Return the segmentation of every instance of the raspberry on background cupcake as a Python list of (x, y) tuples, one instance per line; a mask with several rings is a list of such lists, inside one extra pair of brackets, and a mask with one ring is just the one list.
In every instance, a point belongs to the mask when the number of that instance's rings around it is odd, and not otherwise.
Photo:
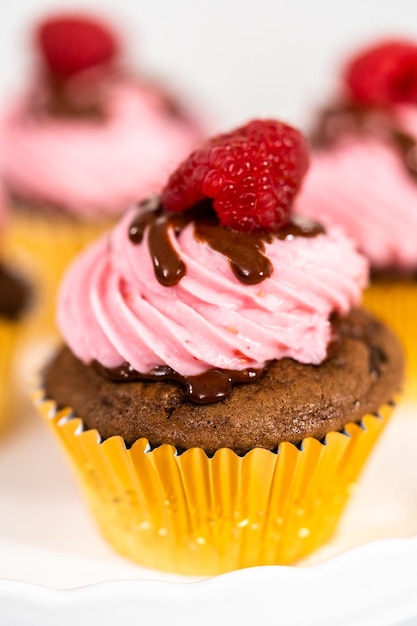
[(185, 105), (179, 104), (160, 87), (126, 69), (121, 40), (109, 25), (86, 14), (64, 14), (50, 17), (37, 25), (34, 34), (38, 63), (30, 84), (3, 109), (0, 130), (1, 151), (0, 172), (12, 211), (7, 240), (9, 253), (27, 272), (37, 285), (39, 324), (51, 326), (57, 285), (64, 269), (73, 256), (92, 238), (111, 224), (128, 204), (157, 190), (172, 168), (202, 138), (202, 127), (186, 111)]
[(318, 116), (312, 134), (313, 149), (311, 166), (298, 200), (297, 208), (304, 216), (313, 216), (326, 224), (341, 224), (357, 242), (360, 249), (369, 259), (371, 266), (371, 285), (364, 295), (364, 305), (392, 327), (400, 337), (406, 350), (408, 365), (405, 397), (417, 397), (417, 328), (415, 321), (417, 314), (417, 246), (415, 240), (417, 229), (417, 42), (394, 39), (380, 42), (358, 52), (347, 64), (341, 76), (340, 92)]
[(71, 265), (62, 283), (58, 303), (58, 322), (65, 344), (45, 369), (41, 390), (35, 395), (40, 411), (63, 444), (78, 473), (80, 483), (105, 537), (123, 554), (147, 566), (189, 574), (209, 575), (255, 565), (293, 563), (331, 538), (355, 480), (389, 416), (402, 379), (402, 350), (390, 331), (357, 306), (368, 277), (368, 263), (341, 229), (297, 218), (290, 210), (308, 165), (307, 145), (300, 132), (276, 120), (255, 120), (240, 128), (209, 140), (187, 158), (170, 177), (160, 196), (131, 207), (111, 232), (90, 245)]

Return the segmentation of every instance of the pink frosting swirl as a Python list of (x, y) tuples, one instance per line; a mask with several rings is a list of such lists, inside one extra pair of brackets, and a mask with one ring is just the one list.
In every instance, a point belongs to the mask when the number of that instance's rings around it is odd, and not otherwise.
[(162, 97), (154, 90), (119, 78), (107, 82), (104, 89), (106, 116), (105, 121), (74, 118), (55, 118), (51, 116), (36, 116), (30, 112), (31, 96), (27, 95), (16, 102), (4, 117), (1, 125), (0, 140), (2, 146), (1, 171), (7, 187), (24, 198), (56, 204), (81, 217), (96, 217), (119, 213), (133, 201), (158, 191), (171, 169), (188, 154), (202, 136), (202, 131), (194, 122), (181, 120), (168, 113)]
[[(417, 180), (412, 178), (406, 169), (403, 159), (393, 145), (376, 138), (352, 136), (344, 139), (333, 147), (316, 151), (312, 155), (310, 168), (306, 176), (303, 187), (297, 199), (297, 212), (308, 217), (313, 217), (325, 224), (341, 224), (356, 241), (360, 249), (369, 259), (373, 268), (397, 267), (406, 270), (415, 269), (417, 265), (417, 247), (414, 239), (417, 228)], [(417, 107), (401, 106), (396, 111), (397, 127), (417, 140)]]
[(360, 301), (361, 292), (367, 281), (367, 262), (355, 249), (353, 243), (336, 227), (329, 228), (327, 233), (308, 238), (297, 237), (280, 240), (276, 238), (265, 246), (265, 253), (274, 266), (272, 276), (255, 285), (242, 284), (235, 276), (227, 259), (204, 242), (195, 239), (193, 223), (188, 224), (178, 237), (170, 230), (171, 243), (186, 264), (186, 274), (174, 287), (164, 287), (156, 280), (147, 242), (147, 230), (141, 244), (133, 244), (128, 237), (128, 229), (138, 209), (133, 207), (123, 218), (111, 233), (93, 244), (78, 257), (65, 275), (58, 301), (58, 324), (67, 343), (76, 356), (86, 363), (96, 360), (105, 367), (112, 368), (127, 362), (137, 371), (145, 373), (157, 366), (166, 365), (183, 375), (196, 375), (210, 368), (241, 370), (248, 367), (263, 367), (268, 360), (290, 357), (304, 363), (318, 364), (324, 359), (331, 332), (329, 317), (333, 310), (343, 314)]

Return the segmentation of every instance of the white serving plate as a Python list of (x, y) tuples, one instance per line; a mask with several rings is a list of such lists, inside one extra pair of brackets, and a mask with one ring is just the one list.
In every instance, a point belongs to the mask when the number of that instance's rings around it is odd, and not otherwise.
[(417, 405), (400, 405), (376, 449), (333, 541), (298, 566), (253, 568), (203, 580), (174, 576), (139, 567), (114, 553), (97, 532), (58, 447), (48, 430), (28, 404), (20, 408), (21, 417), (0, 441), (0, 625), (39, 626), (108, 625), (124, 619), (140, 624), (164, 624), (169, 620), (184, 626), (211, 623), (252, 623), (257, 620), (276, 618), (273, 622), (285, 625), (354, 625), (417, 624), (417, 456), (414, 451), (417, 440)]

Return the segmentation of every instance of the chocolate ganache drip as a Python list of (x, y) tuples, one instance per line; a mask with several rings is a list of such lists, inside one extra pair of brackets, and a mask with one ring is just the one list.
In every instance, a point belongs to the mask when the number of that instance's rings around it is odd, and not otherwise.
[(44, 80), (37, 87), (34, 91), (30, 105), (30, 111), (33, 116), (39, 119), (52, 117), (58, 119), (69, 120), (74, 119), (87, 120), (91, 123), (102, 124), (108, 118), (108, 113), (104, 105), (102, 90), (99, 84), (86, 84), (81, 82), (77, 85), (69, 88), (68, 81), (56, 76), (48, 74)]
[(351, 103), (340, 103), (326, 109), (321, 113), (318, 124), (312, 134), (311, 139), (313, 146), (319, 149), (333, 146), (342, 138), (351, 134), (373, 136), (392, 144), (400, 157), (405, 168), (409, 175), (417, 182), (417, 147), (416, 140), (409, 134), (403, 131), (389, 113), (380, 109), (356, 105)]
[(145, 374), (136, 371), (127, 362), (116, 368), (105, 368), (95, 360), (93, 367), (104, 377), (116, 382), (155, 381), (168, 381), (180, 383), (184, 387), (187, 399), (195, 404), (209, 404), (223, 400), (231, 394), (233, 384), (254, 382), (263, 373), (264, 369), (249, 368), (242, 370), (209, 369), (201, 374), (192, 376), (183, 376), (168, 366), (159, 366), (154, 368), (149, 372)]
[(206, 242), (210, 247), (228, 258), (232, 270), (240, 282), (250, 285), (259, 283), (271, 276), (273, 269), (271, 262), (265, 255), (265, 243), (270, 243), (274, 236), (282, 240), (298, 236), (307, 237), (315, 236), (324, 232), (323, 226), (305, 219), (295, 218), (275, 234), (265, 233), (251, 233), (237, 232), (220, 225), (213, 209), (210, 201), (204, 201), (184, 213), (165, 212), (156, 198), (144, 202), (140, 206), (140, 211), (131, 224), (129, 230), (129, 238), (134, 245), (142, 242), (145, 230), (149, 227), (148, 244), (156, 278), (163, 286), (175, 286), (187, 272), (185, 264), (171, 243), (169, 233), (171, 228), (178, 237), (182, 230), (191, 222), (195, 223), (194, 235), (197, 240)]

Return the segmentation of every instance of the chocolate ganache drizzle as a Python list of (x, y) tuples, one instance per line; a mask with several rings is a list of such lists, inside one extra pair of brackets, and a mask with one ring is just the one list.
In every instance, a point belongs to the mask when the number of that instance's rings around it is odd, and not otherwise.
[[(129, 238), (134, 246), (142, 243), (146, 229), (148, 229), (148, 245), (156, 278), (163, 286), (170, 287), (176, 285), (186, 275), (186, 265), (172, 245), (169, 234), (172, 228), (177, 238), (189, 222), (194, 222), (194, 236), (199, 241), (205, 242), (212, 248), (228, 258), (233, 272), (239, 281), (248, 285), (260, 283), (272, 274), (273, 267), (270, 261), (265, 255), (265, 242), (271, 242), (273, 237), (283, 240), (298, 237), (313, 237), (325, 232), (321, 225), (305, 219), (295, 218), (276, 233), (247, 233), (237, 232), (221, 226), (209, 200), (204, 201), (184, 213), (165, 212), (157, 197), (140, 204), (139, 211), (129, 228)], [(249, 368), (241, 370), (230, 370), (214, 368), (195, 376), (184, 376), (167, 366), (158, 366), (146, 373), (136, 371), (128, 362), (116, 368), (105, 368), (95, 360), (93, 367), (103, 376), (117, 382), (152, 381), (166, 381), (177, 382), (184, 388), (187, 399), (193, 403), (206, 404), (221, 401), (230, 395), (233, 385), (253, 382), (261, 376), (267, 366), (261, 369)]]
[(323, 227), (318, 223), (303, 219), (295, 218), (276, 233), (251, 233), (237, 232), (220, 225), (210, 201), (204, 201), (184, 213), (165, 212), (156, 198), (141, 204), (139, 213), (132, 223), (129, 230), (129, 237), (133, 244), (141, 244), (146, 227), (149, 227), (148, 243), (156, 278), (163, 285), (168, 287), (176, 285), (186, 273), (185, 264), (171, 244), (168, 230), (173, 229), (177, 237), (190, 221), (195, 223), (195, 236), (197, 240), (204, 241), (212, 248), (228, 258), (233, 272), (240, 282), (247, 284), (258, 284), (271, 275), (273, 270), (271, 262), (265, 255), (265, 242), (271, 242), (273, 237), (283, 240), (297, 236), (312, 237), (324, 232)]
[(336, 104), (322, 111), (315, 129), (312, 134), (311, 139), (312, 145), (319, 149), (334, 146), (342, 137), (353, 134), (373, 136), (392, 144), (400, 157), (406, 171), (417, 184), (417, 144), (415, 139), (410, 135), (402, 130), (389, 112), (371, 107), (361, 106), (348, 102)]
[(168, 366), (159, 366), (154, 368), (149, 372), (145, 374), (135, 371), (127, 362), (118, 367), (109, 369), (104, 367), (96, 361), (93, 364), (94, 369), (104, 377), (116, 382), (155, 381), (165, 380), (180, 383), (184, 387), (187, 400), (197, 404), (209, 404), (223, 400), (231, 394), (233, 384), (254, 382), (262, 374), (263, 370), (251, 368), (240, 370), (227, 370), (214, 368), (196, 376), (183, 376)]

